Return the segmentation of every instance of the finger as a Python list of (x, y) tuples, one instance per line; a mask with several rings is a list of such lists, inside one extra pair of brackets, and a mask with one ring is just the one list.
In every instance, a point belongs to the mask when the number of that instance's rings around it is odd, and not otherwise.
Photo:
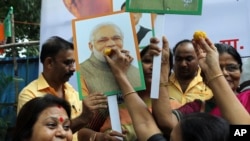
[(199, 56), (200, 52), (200, 48), (201, 49), (198, 44), (197, 45), (195, 41), (194, 43), (193, 43), (196, 55)]
[(107, 104), (108, 102), (107, 98), (91, 98), (93, 99), (86, 100), (85, 99), (86, 103), (90, 103), (87, 105), (92, 106), (100, 104)]
[(148, 52), (150, 56), (156, 56), (160, 55), (160, 52), (162, 51), (154, 50), (149, 50)]
[(158, 46), (157, 44), (150, 44), (148, 52), (151, 56), (156, 56), (154, 55), (158, 56), (160, 54), (161, 50)]
[(123, 54), (128, 55), (130, 52), (127, 50), (121, 50), (121, 53), (125, 53)]
[(212, 41), (209, 39), (207, 38), (205, 39), (208, 44), (211, 48), (212, 49), (217, 51), (217, 49), (214, 45)]
[(206, 52), (210, 52), (214, 50), (208, 45), (210, 44), (211, 46), (211, 41), (207, 39), (209, 38), (203, 39), (205, 38), (200, 38), (199, 42), (200, 40), (199, 44), (200, 42), (200, 47)]
[(159, 39), (155, 38), (157, 37), (153, 37), (150, 39), (150, 43), (156, 43), (156, 44), (160, 42)]
[(197, 42), (193, 40), (192, 42), (197, 56), (199, 57), (201, 54), (202, 52), (203, 54), (203, 50)]
[(125, 137), (125, 135), (117, 131), (115, 131), (111, 130), (109, 133), (110, 136)]
[(122, 129), (122, 134), (124, 135), (128, 133), (128, 130)]
[(112, 58), (111, 60), (110, 56), (106, 55), (104, 56), (106, 60), (110, 65), (112, 62)]
[(132, 56), (130, 59), (129, 57), (129, 63), (131, 64), (134, 59)]
[(127, 58), (126, 59), (128, 63), (131, 63), (132, 62), (134, 58), (132, 56), (128, 55), (126, 55)]
[(106, 99), (95, 99), (97, 100), (93, 100), (90, 102), (94, 104), (93, 105), (103, 104), (107, 104), (108, 102), (108, 100)]
[(96, 106), (96, 109), (107, 109), (108, 105), (107, 107), (107, 104), (100, 104)]
[(93, 101), (94, 105), (103, 104), (107, 104), (107, 100), (106, 99), (103, 99), (99, 100), (95, 100)]
[(107, 109), (108, 106), (107, 103), (103, 103), (97, 104), (92, 103), (92, 106), (91, 104), (89, 108), (92, 110), (103, 109)]
[(212, 41), (210, 39), (206, 38), (205, 39), (205, 40), (208, 44), (209, 46), (213, 45)]
[(92, 97), (106, 97), (106, 95), (102, 93), (93, 93), (88, 96)]
[(166, 37), (164, 36), (162, 37), (163, 45), (163, 49), (164, 49), (168, 50), (169, 48), (169, 43)]
[(91, 102), (92, 101), (96, 101), (98, 104), (100, 100), (100, 102), (104, 101), (102, 102), (107, 102), (107, 96), (106, 95), (102, 95), (99, 94), (92, 96), (89, 98)]
[(161, 51), (161, 49), (158, 45), (158, 43), (150, 43), (149, 47), (151, 49), (149, 50), (154, 50)]
[(121, 56), (122, 52), (126, 52), (126, 50), (121, 50), (117, 48), (113, 48), (113, 50), (117, 56)]

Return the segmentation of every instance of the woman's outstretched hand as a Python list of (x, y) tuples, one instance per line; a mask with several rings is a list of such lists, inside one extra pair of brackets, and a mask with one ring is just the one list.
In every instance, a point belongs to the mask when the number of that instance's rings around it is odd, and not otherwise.
[(200, 38), (197, 40), (193, 40), (194, 47), (199, 61), (199, 64), (206, 77), (207, 80), (209, 80), (216, 75), (221, 74), (222, 74), (219, 63), (219, 55), (217, 51), (217, 49), (211, 41), (207, 38)]

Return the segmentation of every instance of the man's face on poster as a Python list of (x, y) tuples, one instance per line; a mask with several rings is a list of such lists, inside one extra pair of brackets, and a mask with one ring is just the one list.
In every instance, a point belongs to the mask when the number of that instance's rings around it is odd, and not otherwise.
[(82, 18), (99, 15), (100, 14), (109, 13), (113, 11), (112, 8), (112, 0), (63, 0), (65, 5), (70, 12), (76, 17), (78, 18)]
[(115, 48), (122, 49), (123, 47), (123, 35), (120, 30), (116, 27), (111, 25), (107, 25), (101, 27), (93, 34), (94, 36), (93, 40), (89, 43), (89, 46), (91, 50), (94, 54), (94, 55), (97, 59), (102, 61), (106, 61), (103, 54), (104, 50), (104, 49), (109, 48)]

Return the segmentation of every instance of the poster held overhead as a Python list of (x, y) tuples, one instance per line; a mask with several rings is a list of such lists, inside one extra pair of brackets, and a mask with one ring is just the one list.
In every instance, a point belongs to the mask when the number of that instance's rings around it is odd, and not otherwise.
[(174, 14), (193, 15), (201, 15), (202, 9), (202, 0), (126, 0), (126, 11), (133, 12), (155, 13), (162, 14), (166, 13), (167, 14)]

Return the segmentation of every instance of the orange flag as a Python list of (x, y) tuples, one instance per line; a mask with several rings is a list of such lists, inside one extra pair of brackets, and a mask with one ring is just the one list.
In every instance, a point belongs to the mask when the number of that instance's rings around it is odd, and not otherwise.
[(2, 23), (0, 23), (0, 42), (3, 42), (4, 40), (4, 24)]
[[(0, 23), (0, 46), (4, 41), (4, 24), (2, 23)], [(1, 49), (0, 47), (0, 55), (4, 53), (4, 49)]]

